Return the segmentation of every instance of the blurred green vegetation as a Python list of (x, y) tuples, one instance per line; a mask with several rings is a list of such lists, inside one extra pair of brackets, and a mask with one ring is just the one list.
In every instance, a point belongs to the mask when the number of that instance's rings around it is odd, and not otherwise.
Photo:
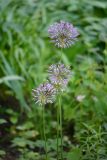
[[(31, 90), (46, 79), (47, 75), (47, 69), (49, 65), (57, 62), (57, 58), (60, 54), (61, 50), (56, 48), (50, 42), (47, 31), (48, 26), (54, 22), (61, 20), (69, 21), (77, 27), (80, 34), (80, 36), (77, 43), (70, 48), (63, 50), (63, 62), (66, 64), (70, 64), (74, 74), (69, 84), (67, 91), (63, 96), (63, 120), (64, 146), (65, 150), (64, 154), (67, 160), (107, 160), (107, 0), (101, 0), (42, 0), (0, 0), (0, 156), (2, 160), (15, 160), (42, 160), (44, 155), (44, 142), (41, 133), (41, 108), (39, 107), (32, 101)], [(55, 160), (56, 148), (56, 104), (46, 106), (46, 128), (48, 140), (48, 149), (50, 157), (50, 160)], [(77, 96), (84, 96), (83, 100), (79, 101)]]

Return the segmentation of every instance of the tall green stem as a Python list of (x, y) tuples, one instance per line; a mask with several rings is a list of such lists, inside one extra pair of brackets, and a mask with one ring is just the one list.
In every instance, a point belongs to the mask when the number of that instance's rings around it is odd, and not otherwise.
[(57, 160), (59, 160), (59, 107), (57, 105)]
[(61, 96), (59, 96), (59, 117), (60, 129), (61, 143), (61, 160), (63, 160), (63, 139), (62, 126), (62, 111), (61, 100)]
[(46, 107), (42, 106), (42, 112), (43, 124), (43, 131), (45, 144), (45, 148), (46, 156), (46, 160), (48, 160), (47, 147), (47, 142), (45, 129), (45, 110), (44, 112), (45, 108)]
[(63, 53), (62, 47), (61, 50), (60, 59), (60, 63), (62, 61), (62, 57)]

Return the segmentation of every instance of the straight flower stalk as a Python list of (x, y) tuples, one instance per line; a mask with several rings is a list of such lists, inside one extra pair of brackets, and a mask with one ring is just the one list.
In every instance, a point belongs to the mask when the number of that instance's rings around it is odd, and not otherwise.
[(46, 132), (45, 127), (46, 129), (45, 120), (45, 106), (42, 105), (42, 116), (43, 128), (43, 132), (45, 144), (45, 151), (46, 155), (45, 153), (46, 157), (46, 160), (48, 160), (48, 154), (47, 149), (47, 145)]
[(60, 150), (61, 154), (61, 160), (63, 160), (63, 137), (62, 124), (62, 110), (61, 99), (61, 95), (59, 95), (58, 98), (58, 106), (59, 110), (58, 108), (59, 114), (59, 118), (60, 132), (60, 136), (61, 146)]
[(57, 105), (57, 160), (59, 160), (59, 107)]

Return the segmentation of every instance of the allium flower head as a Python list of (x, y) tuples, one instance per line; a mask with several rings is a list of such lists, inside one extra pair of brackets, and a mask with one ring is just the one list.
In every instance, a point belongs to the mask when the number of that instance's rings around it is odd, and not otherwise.
[(34, 101), (40, 105), (44, 105), (48, 103), (53, 103), (55, 99), (55, 94), (56, 92), (52, 84), (48, 83), (48, 82), (45, 83), (40, 85), (37, 89), (33, 89), (33, 96), (34, 98), (32, 99), (36, 100)]
[(54, 86), (57, 91), (63, 91), (67, 85), (70, 79), (71, 75), (70, 67), (68, 65), (67, 68), (64, 64), (58, 63), (59, 64), (54, 64), (49, 67), (48, 71), (49, 75), (49, 79), (50, 81)]
[(73, 43), (74, 45), (74, 43), (77, 38), (77, 37), (79, 34), (76, 28), (71, 24), (67, 22), (61, 21), (59, 23), (57, 22), (52, 25), (50, 25), (49, 29), (48, 27), (48, 32), (50, 37), (52, 40), (52, 41), (55, 45), (56, 46), (60, 48), (65, 48), (70, 47)]

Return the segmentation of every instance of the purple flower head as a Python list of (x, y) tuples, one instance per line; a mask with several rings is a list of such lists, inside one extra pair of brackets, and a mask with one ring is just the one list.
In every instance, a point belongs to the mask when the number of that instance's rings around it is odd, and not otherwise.
[(37, 104), (38, 103), (40, 105), (44, 105), (48, 103), (53, 103), (55, 99), (55, 94), (56, 92), (53, 86), (53, 85), (48, 82), (45, 83), (40, 85), (37, 89), (33, 89), (33, 98)]
[(79, 34), (76, 28), (71, 24), (67, 22), (61, 21), (59, 23), (57, 22), (52, 25), (50, 25), (49, 29), (48, 27), (48, 32), (50, 37), (52, 40), (52, 41), (55, 45), (56, 46), (60, 48), (66, 48), (71, 46), (76, 41), (77, 37)]
[(70, 79), (71, 75), (70, 67), (68, 65), (67, 68), (64, 64), (58, 63), (59, 64), (54, 64), (49, 67), (48, 71), (49, 75), (49, 79), (50, 81), (54, 86), (57, 92), (58, 91), (63, 91), (66, 87)]

